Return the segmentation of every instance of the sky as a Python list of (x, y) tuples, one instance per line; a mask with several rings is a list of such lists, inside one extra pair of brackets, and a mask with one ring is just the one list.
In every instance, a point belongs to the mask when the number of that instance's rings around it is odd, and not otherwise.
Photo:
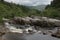
[(20, 4), (24, 5), (31, 6), (43, 5), (46, 4), (44, 5), (51, 4), (49, 3), (53, 0), (6, 0), (4, 1), (10, 2), (17, 3), (15, 4)]

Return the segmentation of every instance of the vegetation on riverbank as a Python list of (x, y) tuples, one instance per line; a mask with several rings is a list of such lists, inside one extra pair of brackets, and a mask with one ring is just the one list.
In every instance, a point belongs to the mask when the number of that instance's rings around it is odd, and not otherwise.
[(2, 2), (0, 0), (0, 22), (2, 22), (2, 19), (3, 17), (8, 18), (13, 18), (15, 16), (22, 16), (20, 17), (24, 16), (22, 17), (26, 16), (35, 15), (39, 15), (40, 13), (40, 11), (33, 9), (29, 9), (28, 7), (21, 5), (12, 3), (4, 2), (6, 1)]
[(21, 16), (22, 17), (34, 15), (38, 16), (42, 16), (54, 18), (60, 19), (60, 2), (59, 4), (60, 0), (55, 0), (53, 1), (52, 1), (50, 5), (49, 4), (43, 12), (42, 10), (42, 12), (35, 9), (31, 9), (25, 6), (17, 4), (5, 2), (6, 1), (0, 1), (0, 22), (2, 22), (2, 18), (4, 17), (7, 18), (13, 18), (15, 16)]
[(48, 17), (60, 19), (60, 0), (53, 0), (50, 5), (47, 5), (47, 6), (43, 13), (43, 16), (47, 16)]

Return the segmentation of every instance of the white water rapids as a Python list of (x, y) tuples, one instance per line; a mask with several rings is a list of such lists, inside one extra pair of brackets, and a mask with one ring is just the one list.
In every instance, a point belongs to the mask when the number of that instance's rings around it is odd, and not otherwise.
[[(16, 28), (16, 27), (11, 25), (7, 22), (3, 23), (6, 25), (4, 26), (10, 30), (10, 32), (21, 33), (23, 33), (24, 30), (26, 33), (29, 33), (28, 30), (33, 30), (31, 31), (38, 32), (31, 27), (26, 28), (24, 29)], [(41, 32), (40, 30), (39, 32)]]

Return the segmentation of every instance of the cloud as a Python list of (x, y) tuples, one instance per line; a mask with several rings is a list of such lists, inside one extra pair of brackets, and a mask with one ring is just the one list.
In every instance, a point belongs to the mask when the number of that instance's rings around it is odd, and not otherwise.
[(49, 2), (52, 0), (4, 0), (6, 1), (15, 3), (24, 5), (33, 6), (44, 4), (46, 5), (51, 3)]

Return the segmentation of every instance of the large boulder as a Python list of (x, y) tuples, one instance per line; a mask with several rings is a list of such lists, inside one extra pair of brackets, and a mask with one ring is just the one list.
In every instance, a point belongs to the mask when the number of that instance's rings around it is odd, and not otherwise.
[(25, 25), (25, 24), (32, 25), (41, 26), (45, 27), (43, 26), (48, 27), (52, 27), (50, 26), (57, 27), (58, 26), (59, 28), (60, 24), (60, 20), (56, 19), (49, 18), (45, 17), (32, 17), (34, 18), (30, 17), (14, 17), (12, 20), (8, 20), (12, 23), (14, 24)]
[(15, 17), (10, 21), (14, 24), (18, 24), (23, 25), (25, 24), (24, 20), (20, 17)]

